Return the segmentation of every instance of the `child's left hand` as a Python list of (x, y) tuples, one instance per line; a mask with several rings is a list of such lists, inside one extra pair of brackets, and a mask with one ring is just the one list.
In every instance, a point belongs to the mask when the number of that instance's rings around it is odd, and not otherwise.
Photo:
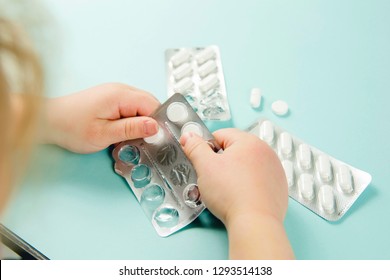
[(151, 114), (160, 104), (158, 100), (150, 94), (144, 91), (122, 84), (113, 83), (98, 86), (70, 95), (58, 98), (48, 99), (45, 103), (44, 117), (45, 123), (42, 127), (41, 140), (45, 143), (56, 144), (71, 151), (79, 153), (92, 153), (103, 149), (115, 143), (130, 139), (141, 138), (153, 135), (157, 132), (158, 126), (155, 120), (147, 116)]

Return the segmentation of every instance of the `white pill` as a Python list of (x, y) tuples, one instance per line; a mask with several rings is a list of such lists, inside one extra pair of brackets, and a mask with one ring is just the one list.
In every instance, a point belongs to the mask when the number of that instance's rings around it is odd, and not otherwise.
[(326, 212), (329, 214), (330, 214), (334, 213), (335, 209), (335, 199), (332, 187), (328, 185), (324, 185), (320, 188), (318, 196), (321, 206), (324, 210)]
[(313, 177), (311, 174), (303, 173), (305, 174), (301, 174), (298, 180), (298, 185), (300, 193), (304, 199), (308, 200), (312, 200), (314, 197), (314, 182)]
[(302, 169), (307, 170), (311, 168), (312, 164), (311, 159), (312, 159), (310, 147), (306, 144), (300, 144), (298, 148), (298, 151), (297, 156), (299, 164)]
[(273, 102), (271, 106), (272, 111), (277, 115), (279, 116), (283, 116), (287, 114), (289, 109), (288, 104), (284, 101), (280, 100), (276, 100), (278, 101)]
[(193, 122), (188, 122), (182, 127), (181, 134), (186, 134), (184, 133), (192, 132), (200, 136), (201, 137), (203, 137), (203, 131), (202, 127), (199, 123)]
[(283, 160), (282, 163), (282, 165), (284, 169), (288, 184), (288, 187), (291, 188), (294, 184), (294, 174), (293, 163), (289, 160)]
[(159, 126), (158, 128), (158, 132), (152, 136), (146, 137), (144, 139), (145, 142), (151, 144), (156, 144), (160, 142), (164, 139), (164, 133), (163, 129)]
[(332, 168), (330, 160), (328, 156), (324, 155), (320, 155), (317, 160), (316, 166), (318, 173), (320, 177), (323, 182), (328, 182), (332, 180), (333, 176), (332, 172)]
[(250, 99), (250, 103), (253, 108), (259, 108), (261, 104), (262, 95), (261, 94), (261, 90), (258, 88), (253, 88), (251, 91)]
[(353, 180), (351, 172), (348, 166), (347, 166), (343, 164), (339, 166), (337, 174), (338, 180), (339, 185), (341, 189), (344, 193), (351, 193), (353, 190)]
[(189, 60), (189, 59), (191, 55), (190, 51), (186, 49), (182, 49), (172, 56), (170, 60), (172, 63), (174, 67), (176, 67), (181, 64)]
[(172, 75), (174, 76), (175, 80), (179, 80), (187, 76), (191, 75), (192, 72), (192, 68), (190, 64), (188, 63), (184, 63), (177, 68), (172, 71)]
[(196, 60), (199, 65), (202, 64), (208, 60), (209, 60), (215, 57), (215, 52), (213, 48), (212, 47), (208, 47), (198, 53), (195, 57)]
[(214, 60), (210, 60), (205, 63), (206, 64), (201, 65), (198, 69), (198, 73), (201, 78), (202, 78), (213, 72), (217, 69), (217, 65), (215, 61)]
[(260, 133), (259, 137), (269, 145), (273, 145), (272, 144), (274, 140), (274, 130), (273, 126), (271, 122), (267, 120), (266, 120), (261, 124), (260, 129)]
[(280, 135), (279, 141), (280, 151), (285, 157), (290, 157), (292, 154), (292, 149), (293, 145), (291, 136), (290, 134), (286, 132), (282, 132)]
[(193, 82), (191, 78), (189, 77), (185, 77), (173, 86), (175, 93), (183, 93), (187, 90), (191, 88), (193, 86)]
[(175, 122), (181, 122), (185, 121), (188, 117), (188, 112), (187, 108), (184, 103), (179, 102), (175, 102), (171, 104), (170, 104), (167, 109), (167, 116), (170, 121)]
[(200, 81), (199, 86), (199, 87), (202, 92), (206, 92), (215, 87), (219, 84), (219, 80), (216, 74), (214, 73), (212, 73), (205, 78)]

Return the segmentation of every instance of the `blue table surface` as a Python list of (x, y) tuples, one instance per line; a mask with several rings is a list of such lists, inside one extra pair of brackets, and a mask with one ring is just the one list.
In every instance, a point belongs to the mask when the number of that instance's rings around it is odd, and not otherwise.
[[(50, 37), (46, 38), (45, 60), (48, 96), (61, 96), (98, 84), (109, 82), (122, 82), (150, 91), (162, 102), (167, 98), (164, 51), (168, 48), (216, 45), (220, 47), (232, 117), (231, 122), (207, 124), (212, 131), (222, 127), (246, 128), (259, 118), (268, 118), (306, 142), (372, 175), (373, 181), (340, 222), (328, 223), (290, 198), (285, 226), (297, 259), (390, 259), (390, 131), (389, 127), (390, 81), (390, 1), (254, 1), (175, 1), (44, 1)], [(23, 183), (14, 193), (3, 219), (4, 224), (51, 259), (226, 259), (228, 255), (228, 242), (225, 227), (208, 212), (204, 212), (194, 223), (170, 237), (162, 238), (157, 235), (143, 213), (130, 189), (122, 178), (114, 173), (110, 150), (88, 155), (75, 154), (54, 146), (38, 146)], [(285, 100), (290, 105), (290, 114), (283, 118), (273, 115), (269, 106), (277, 99)], [(261, 110), (253, 110), (249, 103), (250, 89), (259, 86), (264, 96)]]

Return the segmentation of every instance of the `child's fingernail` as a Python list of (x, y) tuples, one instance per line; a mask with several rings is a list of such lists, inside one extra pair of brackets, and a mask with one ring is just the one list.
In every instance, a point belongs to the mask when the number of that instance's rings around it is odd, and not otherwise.
[(180, 142), (182, 146), (186, 146), (185, 145), (187, 142), (189, 138), (193, 137), (194, 133), (193, 135), (193, 132), (187, 132), (183, 134), (180, 139)]
[(153, 135), (157, 133), (158, 129), (157, 123), (154, 121), (148, 120), (144, 122), (144, 131), (145, 135)]

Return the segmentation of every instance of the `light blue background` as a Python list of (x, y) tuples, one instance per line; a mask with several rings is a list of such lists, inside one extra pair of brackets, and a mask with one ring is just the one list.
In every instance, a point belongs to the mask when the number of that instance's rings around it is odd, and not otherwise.
[[(390, 149), (389, 145), (390, 95), (390, 1), (384, 1), (193, 1), (118, 1), (46, 1), (48, 9), (53, 16), (53, 26), (58, 29), (48, 63), (48, 94), (52, 96), (63, 95), (105, 82), (124, 82), (152, 92), (163, 102), (166, 98), (165, 67), (164, 52), (166, 48), (215, 44), (220, 47), (227, 88), (233, 119), (231, 123), (209, 124), (211, 129), (228, 126), (244, 129), (261, 117), (267, 117), (296, 136), (337, 158), (370, 173), (374, 179), (371, 184), (340, 222), (330, 224), (290, 199), (285, 225), (297, 259), (390, 259)], [(6, 225), (50, 258), (57, 259), (224, 259), (228, 257), (227, 235), (223, 226), (208, 213), (204, 213), (194, 224), (168, 238), (158, 237), (124, 181), (113, 172), (113, 164), (108, 151), (87, 155), (77, 155), (53, 146), (42, 146), (37, 150), (26, 180), (14, 195), (5, 218)], [(285, 118), (274, 117), (270, 109), (271, 102), (282, 98), (290, 104), (291, 114)], [(249, 94), (252, 87), (260, 87), (264, 95), (262, 110), (254, 110), (249, 106)]]

